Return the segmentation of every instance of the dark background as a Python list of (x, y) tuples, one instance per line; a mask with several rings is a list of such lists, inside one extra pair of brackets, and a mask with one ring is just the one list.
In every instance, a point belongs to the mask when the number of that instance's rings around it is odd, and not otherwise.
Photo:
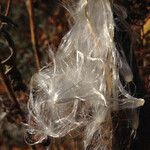
[[(26, 150), (31, 148), (27, 146), (24, 141), (24, 132), (21, 123), (26, 121), (27, 110), (26, 105), (28, 99), (29, 89), (29, 82), (32, 75), (45, 65), (51, 62), (48, 57), (48, 47), (51, 46), (55, 52), (63, 36), (69, 29), (69, 25), (74, 22), (69, 14), (62, 6), (64, 2), (69, 3), (69, 0), (57, 1), (59, 0), (0, 0), (0, 69), (1, 73), (0, 88), (0, 150)], [(116, 43), (120, 43), (125, 52), (128, 61), (132, 69), (134, 76), (134, 82), (136, 85), (136, 93), (133, 93), (138, 97), (143, 97), (146, 101), (144, 107), (137, 110), (140, 115), (140, 123), (136, 138), (132, 144), (132, 149), (139, 150), (150, 150), (150, 104), (149, 100), (150, 88), (150, 14), (150, 0), (116, 0), (113, 7), (114, 15), (116, 23), (115, 38)], [(127, 18), (122, 21), (122, 11), (115, 8), (115, 5), (119, 5), (127, 12)], [(65, 149), (75, 149), (75, 142), (71, 141), (68, 145), (71, 145), (67, 148), (66, 144), (64, 144)], [(53, 146), (56, 144), (52, 144), (52, 149), (57, 150), (63, 150), (63, 147)], [(32, 148), (40, 150), (44, 149), (42, 144)], [(128, 149), (124, 146), (118, 150), (126, 150)], [(30, 13), (32, 9), (33, 17)], [(47, 141), (43, 144), (48, 144)], [(32, 29), (33, 34), (30, 33)], [(8, 56), (12, 53), (11, 57)], [(30, 4), (32, 1), (32, 7)], [(130, 85), (132, 91), (132, 85)]]

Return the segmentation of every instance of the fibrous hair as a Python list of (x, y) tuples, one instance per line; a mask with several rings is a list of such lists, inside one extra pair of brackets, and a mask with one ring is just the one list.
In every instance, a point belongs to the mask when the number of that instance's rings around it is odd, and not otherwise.
[(132, 72), (123, 54), (123, 50), (120, 54), (114, 45), (114, 20), (111, 5), (109, 0), (79, 0), (78, 4), (74, 7), (71, 7), (70, 12), (74, 19), (74, 24), (68, 33), (64, 36), (56, 54), (53, 54), (52, 50), (50, 50), (51, 57), (53, 61), (53, 67), (49, 67), (40, 71), (33, 76), (31, 80), (30, 97), (28, 104), (28, 109), (29, 113), (28, 120), (27, 131), (30, 135), (34, 135), (35, 144), (43, 140), (48, 136), (55, 138), (63, 137), (80, 127), (84, 127), (83, 134), (84, 149), (101, 150), (107, 150), (111, 147), (108, 143), (112, 138), (112, 124), (111, 113), (123, 109), (132, 109), (143, 105), (144, 101), (143, 99), (138, 99), (130, 95), (124, 88), (120, 80), (120, 75), (124, 80), (126, 82), (131, 82), (133, 78)]

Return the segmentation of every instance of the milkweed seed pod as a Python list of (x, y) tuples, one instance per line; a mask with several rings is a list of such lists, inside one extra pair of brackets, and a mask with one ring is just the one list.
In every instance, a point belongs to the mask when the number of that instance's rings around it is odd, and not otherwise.
[[(123, 109), (132, 109), (143, 105), (145, 100), (132, 97), (124, 88), (119, 77), (119, 72), (121, 72), (126, 81), (129, 82), (132, 80), (132, 73), (124, 57), (120, 57), (120, 55), (116, 49), (114, 42), (114, 21), (111, 6), (109, 0), (80, 0), (75, 8), (71, 9), (70, 10), (75, 22), (69, 32), (64, 36), (56, 54), (53, 54), (51, 50), (50, 51), (54, 66), (50, 68), (43, 69), (32, 77), (31, 83), (30, 98), (28, 104), (28, 110), (29, 110), (27, 135), (33, 135), (31, 140), (28, 136), (28, 142), (31, 144), (40, 142), (48, 136), (55, 138), (60, 138), (65, 136), (76, 130), (78, 128), (84, 127), (83, 136), (84, 149), (91, 150), (110, 150), (112, 146), (112, 125), (111, 112)], [(130, 75), (129, 79), (125, 74)]]

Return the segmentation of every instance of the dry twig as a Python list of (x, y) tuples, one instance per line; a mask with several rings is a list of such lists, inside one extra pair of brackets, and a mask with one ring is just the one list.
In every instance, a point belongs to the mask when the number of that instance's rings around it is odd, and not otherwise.
[(5, 11), (5, 16), (9, 16), (8, 15), (10, 11), (10, 8), (12, 0), (8, 0), (7, 2), (6, 13)]
[(31, 0), (27, 0), (26, 3), (27, 8), (29, 16), (30, 26), (31, 37), (32, 47), (34, 51), (35, 58), (37, 70), (38, 69), (39, 71), (40, 67), (40, 55), (38, 46), (38, 42), (36, 32), (36, 28), (34, 20), (34, 14), (33, 5), (33, 1)]

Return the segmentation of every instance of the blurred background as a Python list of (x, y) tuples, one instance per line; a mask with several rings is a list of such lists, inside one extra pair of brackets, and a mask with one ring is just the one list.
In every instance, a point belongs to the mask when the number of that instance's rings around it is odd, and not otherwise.
[[(40, 150), (44, 149), (43, 145), (32, 146), (28, 147), (24, 140), (24, 131), (22, 127), (26, 119), (27, 109), (26, 105), (28, 100), (29, 88), (29, 83), (31, 76), (41, 68), (51, 62), (48, 56), (48, 50), (51, 46), (55, 52), (63, 36), (69, 29), (71, 24), (73, 24), (73, 19), (63, 7), (63, 3), (69, 3), (69, 0), (0, 0), (0, 75), (1, 73), (0, 82), (0, 150), (19, 150), (36, 149)], [(133, 48), (140, 77), (146, 91), (144, 96), (149, 98), (150, 90), (150, 0), (117, 0), (113, 2), (120, 5), (126, 10), (128, 16), (126, 21), (131, 30), (134, 34), (134, 48)], [(51, 149), (58, 150), (70, 150), (77, 149), (77, 143), (73, 141), (69, 141), (70, 148), (59, 147), (54, 143)], [(128, 45), (128, 42), (124, 40), (124, 45)], [(146, 109), (150, 109), (147, 106)], [(150, 119), (149, 115), (147, 119)]]

